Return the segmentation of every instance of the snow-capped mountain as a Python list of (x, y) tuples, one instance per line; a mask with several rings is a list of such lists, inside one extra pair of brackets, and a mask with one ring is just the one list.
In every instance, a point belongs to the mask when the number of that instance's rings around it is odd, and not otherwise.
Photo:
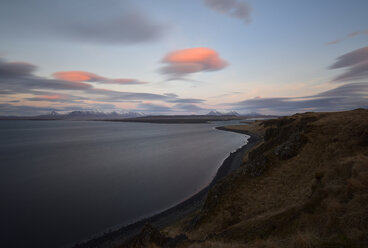
[(214, 111), (210, 111), (207, 115), (216, 116), (239, 116), (240, 114), (235, 111), (223, 112), (222, 112), (216, 110), (212, 110)]
[(144, 116), (144, 114), (139, 112), (112, 112), (90, 111), (74, 111), (64, 114), (57, 113), (56, 111), (53, 111), (49, 114), (37, 116), (37, 118), (44, 119), (64, 119), (69, 120), (67, 119), (76, 120), (87, 120), (92, 119), (90, 120), (103, 119), (119, 119), (128, 118), (139, 117)]

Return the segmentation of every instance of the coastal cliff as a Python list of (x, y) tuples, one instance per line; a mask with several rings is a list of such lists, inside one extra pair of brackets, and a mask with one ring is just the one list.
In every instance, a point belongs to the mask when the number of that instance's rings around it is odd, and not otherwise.
[(262, 141), (244, 156), (242, 166), (217, 182), (209, 191), (204, 203), (200, 209), (165, 228), (159, 230), (147, 223), (139, 234), (124, 242), (120, 247), (252, 247), (256, 248), (279, 247), (368, 247), (368, 110), (358, 109), (352, 111), (329, 113), (303, 113), (277, 119), (255, 122), (249, 125), (228, 126), (224, 128), (233, 131), (254, 133), (262, 137)]

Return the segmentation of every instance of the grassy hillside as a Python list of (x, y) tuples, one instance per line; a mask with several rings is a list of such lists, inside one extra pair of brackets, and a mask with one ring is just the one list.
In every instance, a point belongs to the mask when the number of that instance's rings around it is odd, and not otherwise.
[(203, 208), (193, 215), (159, 232), (148, 225), (142, 233), (121, 247), (245, 247), (265, 248), (270, 247), (319, 247), (323, 248), (336, 247), (368, 247), (368, 110), (361, 110), (333, 113), (307, 113), (271, 120), (256, 122), (250, 125), (227, 126), (233, 130), (246, 130), (263, 135), (263, 141), (246, 155), (243, 166), (235, 172), (220, 181), (210, 190)]

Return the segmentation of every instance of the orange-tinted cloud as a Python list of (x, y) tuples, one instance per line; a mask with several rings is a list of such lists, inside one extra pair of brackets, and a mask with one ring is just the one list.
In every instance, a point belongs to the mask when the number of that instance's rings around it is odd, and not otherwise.
[(57, 72), (52, 75), (55, 77), (55, 78), (64, 80), (76, 82), (89, 81), (92, 79), (96, 79), (95, 78), (97, 75), (87, 72), (79, 71), (66, 71), (62, 72)]
[(82, 71), (65, 71), (61, 72), (57, 72), (53, 74), (53, 77), (63, 80), (75, 82), (94, 82), (112, 84), (143, 84), (146, 82), (139, 81), (135, 79), (114, 79), (103, 77), (93, 73)]
[(39, 96), (39, 98), (49, 100), (62, 99), (66, 98), (60, 95), (42, 95), (44, 96)]
[(162, 62), (168, 64), (160, 70), (164, 74), (172, 74), (178, 76), (182, 76), (186, 74), (198, 72), (203, 71), (212, 71), (219, 70), (225, 68), (228, 64), (227, 62), (220, 58), (219, 54), (215, 50), (208, 48), (202, 47), (197, 48), (192, 48), (175, 51), (168, 54), (163, 58)]

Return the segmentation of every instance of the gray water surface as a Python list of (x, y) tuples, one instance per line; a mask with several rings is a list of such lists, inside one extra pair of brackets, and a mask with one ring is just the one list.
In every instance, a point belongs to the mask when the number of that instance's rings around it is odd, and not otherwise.
[(59, 247), (85, 238), (119, 224), (126, 224), (161, 211), (186, 199), (200, 190), (210, 182), (224, 159), (233, 151), (244, 144), (246, 136), (214, 129), (217, 124), (163, 124), (73, 121), (0, 121), (0, 239), (0, 247)]

